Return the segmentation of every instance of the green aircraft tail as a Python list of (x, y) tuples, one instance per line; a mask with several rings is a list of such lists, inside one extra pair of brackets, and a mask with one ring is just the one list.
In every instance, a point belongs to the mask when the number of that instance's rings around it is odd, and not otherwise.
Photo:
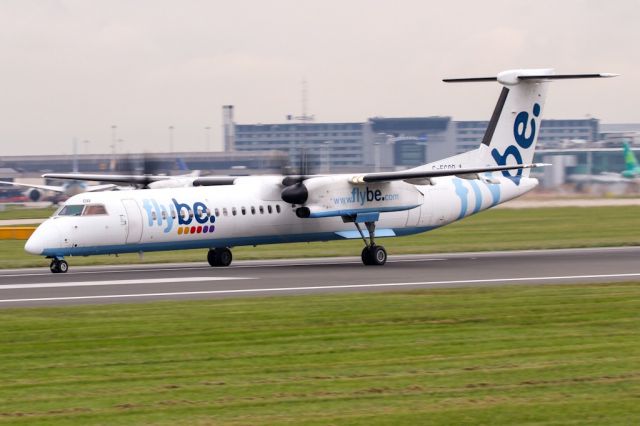
[(634, 170), (639, 167), (635, 156), (628, 143), (625, 142), (623, 145), (625, 162), (626, 170), (630, 171)]

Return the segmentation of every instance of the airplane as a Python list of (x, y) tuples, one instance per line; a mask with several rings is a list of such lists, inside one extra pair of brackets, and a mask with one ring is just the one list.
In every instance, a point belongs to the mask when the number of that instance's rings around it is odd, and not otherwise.
[(65, 257), (199, 248), (208, 249), (207, 260), (214, 267), (228, 267), (232, 261), (231, 248), (236, 246), (349, 239), (362, 239), (365, 244), (360, 256), (365, 266), (385, 265), (388, 252), (375, 238), (408, 235), (430, 231), (523, 195), (538, 186), (538, 180), (530, 176), (530, 169), (544, 164), (532, 164), (548, 82), (562, 79), (614, 77), (614, 74), (555, 74), (552, 69), (520, 69), (504, 71), (492, 77), (447, 79), (443, 82), (498, 82), (502, 88), (483, 140), (477, 149), (404, 171), (321, 175), (204, 177), (194, 180), (192, 187), (85, 193), (72, 197), (54, 215), (39, 226), (25, 244), (26, 252), (51, 259), (50, 270), (54, 273), (67, 272), (69, 267)]
[[(44, 191), (52, 192), (69, 197), (82, 193), (112, 190), (128, 190), (137, 189), (137, 186), (156, 189), (192, 186), (193, 181), (201, 175), (199, 170), (192, 171), (186, 174), (173, 176), (161, 175), (152, 176), (148, 175), (125, 175), (103, 174), (85, 174), (77, 173), (77, 165), (74, 165), (75, 172), (71, 173), (48, 173), (41, 176), (45, 178), (65, 180), (70, 180), (62, 185), (44, 185), (5, 181), (0, 181), (0, 184), (4, 184), (29, 188), (25, 194), (29, 200), (35, 202), (41, 199)], [(179, 158), (176, 162), (180, 170), (188, 170), (183, 160)], [(107, 184), (89, 185), (84, 181), (113, 182)], [(123, 183), (128, 186), (120, 186), (115, 183)]]
[(620, 173), (625, 178), (629, 179), (640, 178), (640, 166), (629, 144), (625, 142), (623, 145), (624, 156), (625, 160), (625, 170)]
[(0, 181), (0, 184), (4, 184), (9, 185), (28, 188), (24, 193), (29, 201), (36, 202), (41, 200), (44, 192), (51, 192), (68, 197), (87, 192), (99, 191), (103, 191), (116, 188), (116, 184), (87, 185), (85, 182), (73, 180), (62, 185), (26, 184), (28, 183), (5, 181)]
[(602, 172), (596, 175), (574, 174), (569, 176), (569, 180), (580, 184), (585, 183), (619, 184), (634, 184), (640, 177), (640, 166), (629, 144), (626, 141), (623, 145), (623, 152), (625, 163), (625, 170), (618, 172)]

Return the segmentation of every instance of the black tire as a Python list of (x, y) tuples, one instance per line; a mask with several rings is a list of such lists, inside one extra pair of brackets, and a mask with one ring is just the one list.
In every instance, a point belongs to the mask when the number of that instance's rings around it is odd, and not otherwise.
[(207, 260), (210, 265), (210, 266), (214, 267), (217, 266), (216, 259), (217, 258), (216, 254), (217, 254), (215, 249), (210, 249), (208, 252), (207, 256)]
[(215, 250), (216, 252), (216, 261), (217, 265), (215, 266), (225, 267), (229, 266), (232, 262), (232, 252), (227, 248), (220, 248)]
[(363, 264), (368, 266), (373, 264), (370, 247), (364, 247), (361, 254), (361, 257)]
[(383, 246), (373, 246), (369, 248), (370, 254), (369, 254), (371, 261), (371, 265), (376, 265), (381, 266), (385, 264), (387, 260), (387, 255), (386, 251)]
[(58, 266), (57, 268), (59, 273), (65, 273), (67, 272), (69, 268), (68, 263), (64, 260), (59, 260), (58, 262)]
[(230, 265), (232, 261), (232, 255), (231, 251), (227, 248), (218, 248), (214, 249), (210, 249), (207, 255), (207, 259), (210, 266), (215, 267), (226, 267)]
[(58, 261), (55, 259), (51, 261), (50, 266), (50, 271), (53, 273), (60, 273)]

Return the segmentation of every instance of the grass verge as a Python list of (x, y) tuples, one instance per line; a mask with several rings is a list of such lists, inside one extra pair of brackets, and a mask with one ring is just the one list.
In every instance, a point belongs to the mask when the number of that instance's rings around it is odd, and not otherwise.
[(269, 425), (475, 424), (636, 424), (640, 418), (640, 283), (600, 285), (518, 286), (431, 290), (418, 292), (237, 299), (54, 308), (7, 309), (0, 312), (0, 421), (21, 424), (190, 424)]
[[(395, 254), (524, 249), (640, 245), (640, 207), (636, 206), (622, 207), (578, 207), (523, 209), (519, 210), (497, 209), (487, 211), (434, 231), (412, 236), (383, 239), (379, 240), (391, 255)], [(359, 240), (319, 243), (280, 244), (255, 247), (238, 247), (233, 250), (235, 259), (262, 259), (296, 257), (313, 257), (359, 255), (363, 243)], [(115, 256), (97, 256), (85, 258), (70, 258), (71, 266), (79, 265), (205, 261), (206, 250), (187, 250), (167, 252), (145, 253), (142, 261), (137, 254)], [(24, 253), (24, 241), (0, 240), (0, 268), (47, 266), (47, 260)]]

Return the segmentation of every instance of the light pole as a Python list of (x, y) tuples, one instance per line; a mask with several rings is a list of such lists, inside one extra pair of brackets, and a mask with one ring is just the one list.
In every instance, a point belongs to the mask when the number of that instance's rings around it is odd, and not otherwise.
[(169, 152), (173, 152), (173, 135), (174, 127), (175, 126), (171, 125), (168, 127), (169, 135)]
[(116, 151), (117, 129), (117, 126), (115, 125), (111, 125), (111, 147), (112, 153), (115, 157)]
[(204, 129), (205, 131), (205, 135), (206, 151), (209, 152), (210, 150), (210, 132), (211, 128), (210, 126), (206, 126)]

